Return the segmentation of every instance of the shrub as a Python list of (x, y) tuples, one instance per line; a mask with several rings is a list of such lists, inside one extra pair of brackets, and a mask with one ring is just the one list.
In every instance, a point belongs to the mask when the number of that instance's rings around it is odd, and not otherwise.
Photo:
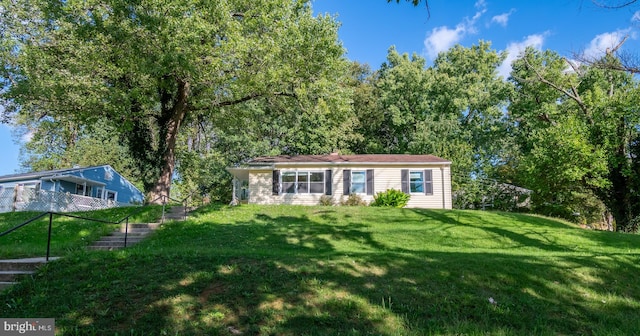
[(343, 200), (339, 203), (344, 206), (366, 206), (367, 204), (359, 195), (355, 194), (350, 194), (346, 200)]
[(322, 195), (319, 200), (319, 204), (322, 206), (333, 206), (335, 203), (333, 198), (332, 197), (327, 195)]
[(401, 191), (393, 189), (389, 189), (384, 192), (379, 192), (374, 196), (374, 200), (371, 204), (371, 206), (390, 207), (394, 207), (401, 208), (406, 206), (410, 198), (410, 195)]

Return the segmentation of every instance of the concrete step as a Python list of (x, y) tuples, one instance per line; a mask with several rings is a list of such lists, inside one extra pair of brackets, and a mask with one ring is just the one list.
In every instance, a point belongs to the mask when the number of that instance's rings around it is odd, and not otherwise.
[[(98, 250), (103, 251), (112, 251), (119, 250), (124, 248), (124, 244), (123, 244), (119, 246), (93, 246), (95, 245), (87, 246), (86, 249), (89, 250), (94, 251)], [(134, 244), (127, 244), (127, 247), (129, 247), (133, 245)]]
[[(105, 236), (101, 237), (98, 241), (124, 241), (125, 239), (125, 235), (123, 234), (121, 235), (113, 235)], [(136, 235), (129, 234), (127, 237), (127, 241), (139, 241), (143, 239), (148, 235), (146, 234), (134, 234)]]
[(117, 230), (106, 236), (104, 236), (87, 247), (88, 250), (115, 250), (124, 248), (125, 232), (126, 234), (127, 247), (134, 245), (144, 239), (147, 235), (160, 226), (160, 223), (129, 223), (127, 228), (126, 224), (123, 223)]
[[(19, 281), (23, 277), (35, 273), (36, 269), (47, 262), (44, 258), (25, 258), (23, 259), (0, 260), (0, 291), (1, 291), (11, 286)], [(50, 257), (48, 261), (52, 261), (58, 259), (57, 257)]]
[[(148, 233), (154, 230), (150, 229), (151, 228), (130, 228), (132, 227), (128, 228), (128, 232), (129, 234), (134, 233)], [(118, 229), (120, 230), (114, 231), (117, 232), (123, 233), (127, 232), (127, 229), (123, 228)]]
[[(111, 240), (103, 241), (105, 240), (100, 240), (92, 243), (90, 246), (124, 246), (124, 240)], [(131, 240), (127, 239), (127, 246), (132, 245), (141, 241), (142, 240)]]
[(11, 287), (13, 285), (17, 283), (13, 282), (0, 282), (0, 292), (1, 292), (7, 288)]
[(32, 274), (35, 272), (33, 271), (0, 271), (0, 282), (13, 282), (23, 276)]
[[(0, 271), (28, 271), (33, 270), (42, 265), (46, 262), (44, 258), (26, 258), (24, 259), (18, 259), (0, 260)], [(55, 257), (51, 257), (50, 260), (54, 260), (58, 258)]]

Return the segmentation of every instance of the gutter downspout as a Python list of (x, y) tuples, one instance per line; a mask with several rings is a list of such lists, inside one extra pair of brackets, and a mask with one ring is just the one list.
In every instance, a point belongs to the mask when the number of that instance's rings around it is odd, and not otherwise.
[(441, 177), (442, 195), (442, 199), (443, 209), (446, 209), (446, 197), (445, 188), (445, 184), (444, 180), (445, 180), (444, 170), (444, 166), (442, 166), (440, 167), (441, 171)]

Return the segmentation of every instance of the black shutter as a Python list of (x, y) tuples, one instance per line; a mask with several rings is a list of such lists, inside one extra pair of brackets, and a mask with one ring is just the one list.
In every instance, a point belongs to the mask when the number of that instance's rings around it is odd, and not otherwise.
[(279, 195), (280, 193), (280, 184), (279, 182), (280, 172), (279, 170), (275, 170), (273, 171), (272, 186), (272, 195)]
[(325, 195), (332, 195), (332, 170), (326, 170), (325, 175)]
[(366, 194), (369, 195), (373, 195), (374, 191), (374, 171), (373, 169), (370, 169), (366, 170)]
[(347, 169), (343, 170), (343, 193), (344, 195), (348, 195), (350, 194), (351, 180), (351, 170), (350, 170)]
[(402, 169), (401, 172), (401, 191), (408, 194), (410, 193), (409, 182), (409, 170), (405, 169)]
[(432, 174), (432, 170), (425, 170), (424, 173), (424, 179), (425, 187), (424, 185), (425, 194), (428, 195), (433, 195), (433, 187)]

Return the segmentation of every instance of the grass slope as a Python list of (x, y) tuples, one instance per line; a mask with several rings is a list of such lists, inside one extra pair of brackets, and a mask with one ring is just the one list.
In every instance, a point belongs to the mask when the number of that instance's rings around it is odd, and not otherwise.
[(122, 252), (77, 252), (46, 266), (36, 277), (0, 294), (0, 317), (55, 317), (59, 335), (309, 335), (638, 335), (640, 329), (639, 236), (583, 230), (567, 223), (534, 216), (492, 212), (336, 207), (246, 206), (232, 208), (211, 206), (186, 221), (166, 224), (146, 241)]

